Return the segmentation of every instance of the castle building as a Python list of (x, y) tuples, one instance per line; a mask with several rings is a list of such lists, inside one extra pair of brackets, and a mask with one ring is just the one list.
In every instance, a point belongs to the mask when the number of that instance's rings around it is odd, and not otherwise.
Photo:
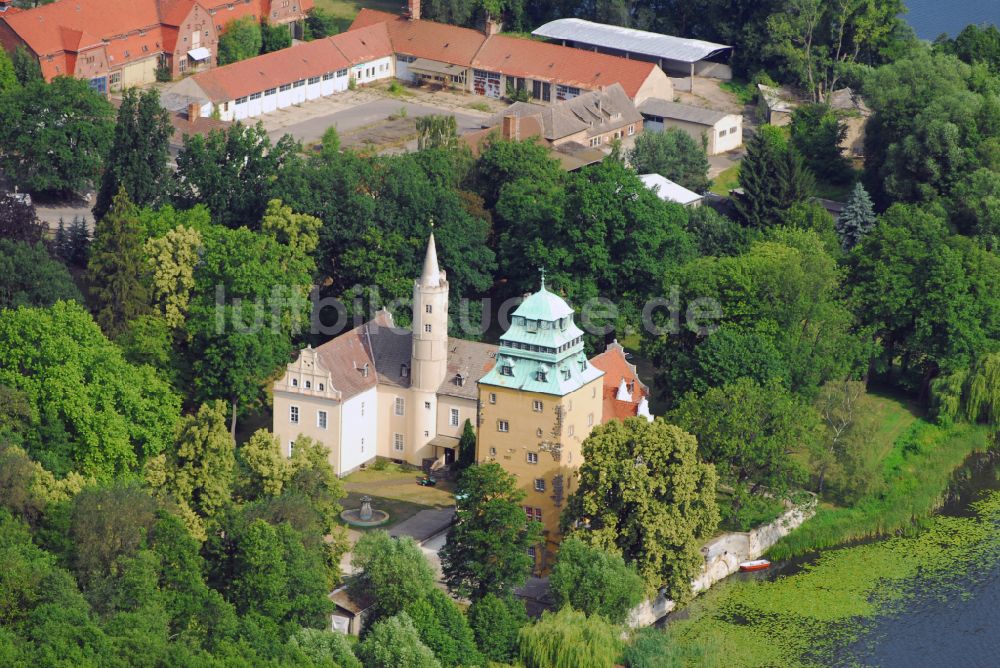
[(616, 341), (591, 361), (584, 352), (583, 331), (575, 324), (573, 308), (542, 284), (539, 291), (525, 298), (512, 315), (512, 324), (495, 345), (448, 337), (449, 288), (446, 273), (439, 268), (434, 237), (430, 236), (420, 278), (414, 282), (412, 327), (396, 328), (390, 313), (381, 310), (372, 320), (317, 347), (303, 349), (273, 386), (273, 431), (290, 457), (296, 440), (304, 435), (326, 444), (330, 451), (330, 464), (338, 475), (346, 475), (378, 457), (434, 469), (454, 462), (461, 433), (467, 420), (477, 429), (477, 463), (495, 461), (517, 478), (526, 495), (523, 507), (530, 518), (543, 524), (544, 543), (532, 549), (538, 571), (550, 567), (560, 538), (559, 518), (583, 460), (582, 445), (594, 426), (610, 420), (639, 415), (650, 419), (647, 391)]
[(381, 310), (372, 320), (316, 348), (305, 348), (273, 387), (273, 431), (289, 456), (300, 434), (322, 442), (331, 450), (330, 463), (338, 475), (345, 475), (380, 456), (418, 466), (439, 466), (452, 463), (457, 453), (457, 446), (466, 420), (477, 425), (478, 401), (477, 382), (494, 364), (498, 346), (448, 337), (449, 288), (446, 274), (439, 267), (433, 234), (429, 241), (420, 278), (414, 284), (412, 325), (410, 329), (395, 327), (391, 314)]
[(540, 290), (523, 301), (513, 314), (511, 328), (501, 337), (496, 366), (480, 380), (480, 426), (477, 454), (477, 462), (496, 461), (517, 477), (526, 493), (525, 510), (531, 518), (542, 523), (545, 544), (535, 551), (536, 567), (543, 570), (548, 566), (559, 540), (559, 516), (575, 481), (573, 473), (583, 463), (582, 442), (602, 417), (604, 372), (589, 362), (584, 352), (583, 333), (574, 322), (573, 311), (563, 299), (547, 290), (543, 282)]

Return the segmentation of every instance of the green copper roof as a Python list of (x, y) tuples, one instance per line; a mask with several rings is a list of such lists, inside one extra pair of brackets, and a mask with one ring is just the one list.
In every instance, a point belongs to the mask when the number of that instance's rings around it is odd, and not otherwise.
[(572, 309), (563, 299), (547, 290), (543, 282), (539, 291), (529, 296), (518, 306), (513, 315), (520, 316), (530, 320), (554, 321), (564, 317), (571, 317), (574, 313)]
[(603, 376), (605, 373), (590, 363), (582, 350), (551, 364), (539, 360), (515, 356), (501, 348), (497, 355), (496, 365), (478, 382), (482, 385), (503, 387), (525, 391), (564, 396)]
[(583, 332), (575, 324), (572, 310), (563, 299), (547, 291), (543, 282), (540, 290), (525, 299), (513, 314), (511, 327), (501, 337), (495, 367), (479, 381), (483, 384), (562, 396), (602, 376), (603, 372), (590, 364), (584, 355)]

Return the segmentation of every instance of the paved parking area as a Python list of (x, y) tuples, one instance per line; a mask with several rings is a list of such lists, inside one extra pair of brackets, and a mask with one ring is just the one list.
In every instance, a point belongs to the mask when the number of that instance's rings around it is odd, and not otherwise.
[[(379, 89), (361, 89), (331, 96), (281, 110), (259, 117), (272, 140), (276, 140), (285, 134), (290, 134), (304, 144), (318, 142), (328, 127), (336, 127), (341, 135), (369, 128), (376, 128), (391, 117), (401, 117), (413, 118), (436, 114), (448, 114), (456, 116), (459, 134), (480, 129), (482, 121), (490, 116), (494, 105), (490, 105), (490, 112), (464, 106), (440, 94), (418, 92), (403, 96), (394, 96)], [(465, 105), (477, 103), (478, 99), (466, 95)]]

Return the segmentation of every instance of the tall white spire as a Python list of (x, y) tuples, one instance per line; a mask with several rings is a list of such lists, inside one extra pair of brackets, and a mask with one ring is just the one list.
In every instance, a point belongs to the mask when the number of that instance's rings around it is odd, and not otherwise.
[(441, 274), (438, 263), (435, 240), (433, 232), (431, 232), (426, 251), (420, 283), (425, 287), (439, 287), (441, 278)]

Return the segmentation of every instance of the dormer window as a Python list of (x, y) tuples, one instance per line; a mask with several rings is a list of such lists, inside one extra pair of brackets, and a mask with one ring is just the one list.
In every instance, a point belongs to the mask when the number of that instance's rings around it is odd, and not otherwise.
[(465, 377), (460, 373), (456, 375), (455, 380), (455, 384), (459, 387), (463, 387), (465, 382)]
[(537, 330), (538, 321), (532, 320), (526, 320), (525, 324), (527, 331), (532, 332), (538, 331)]
[(536, 380), (540, 382), (547, 382), (547, 372), (544, 370), (538, 370), (536, 374)]
[(369, 369), (369, 364), (366, 362), (360, 370), (363, 377), (367, 378), (368, 377)]
[(569, 380), (571, 376), (571, 372), (570, 369), (566, 368), (562, 370), (562, 375), (564, 380)]
[(500, 371), (501, 375), (509, 376), (513, 376), (513, 366), (506, 364), (501, 366)]
[(409, 365), (405, 364), (401, 364), (400, 371), (400, 376), (404, 378), (409, 377)]

